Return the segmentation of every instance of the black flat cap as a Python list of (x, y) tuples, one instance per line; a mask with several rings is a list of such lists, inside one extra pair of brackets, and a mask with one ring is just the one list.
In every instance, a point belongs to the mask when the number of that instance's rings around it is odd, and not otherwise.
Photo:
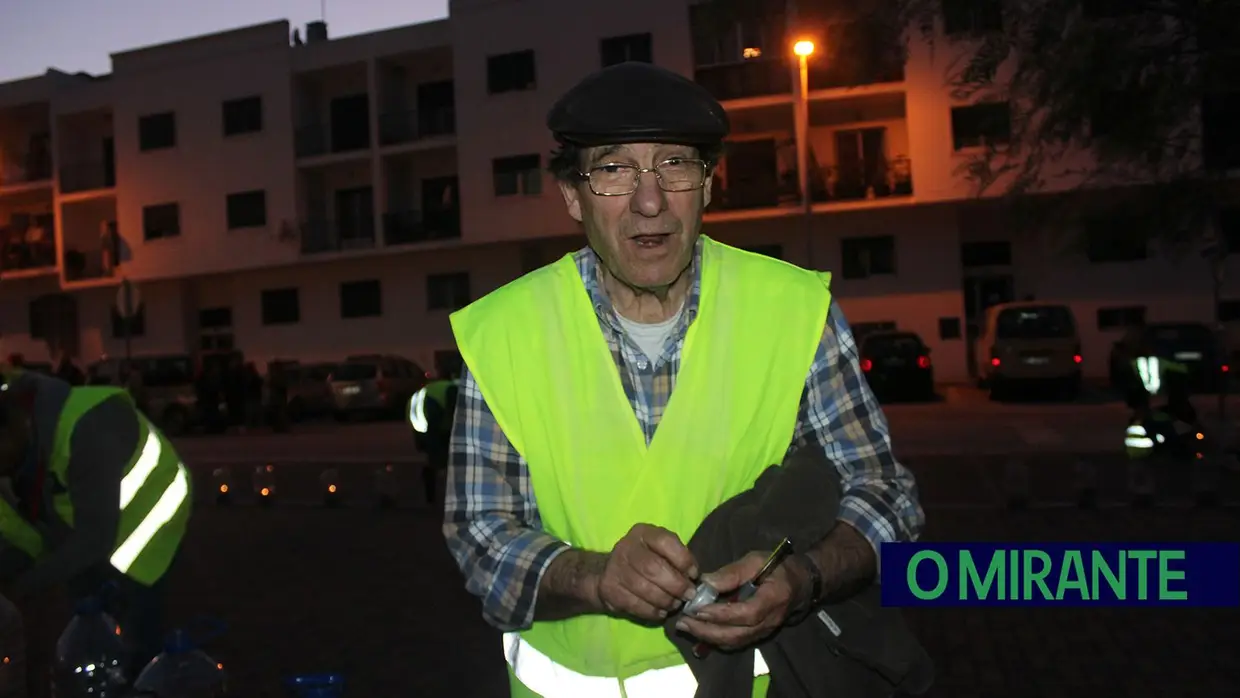
[(627, 62), (605, 68), (588, 76), (562, 96), (548, 112), (547, 125), (558, 142), (584, 147), (642, 142), (708, 145), (721, 142), (730, 131), (728, 116), (721, 104), (702, 86), (676, 73), (648, 63)]

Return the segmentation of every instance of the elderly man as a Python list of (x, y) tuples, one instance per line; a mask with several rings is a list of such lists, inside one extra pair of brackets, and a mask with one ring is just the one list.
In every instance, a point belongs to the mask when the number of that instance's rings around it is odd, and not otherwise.
[(648, 63), (625, 63), (592, 74), (563, 96), (548, 114), (548, 126), (561, 146), (551, 160), (569, 215), (585, 229), (589, 247), (514, 281), (453, 315), (452, 324), (466, 367), (456, 413), (445, 508), (445, 537), (488, 621), (503, 631), (513, 696), (692, 696), (695, 678), (660, 626), (705, 579), (725, 593), (753, 577), (766, 556), (757, 552), (719, 570), (701, 570), (685, 543), (712, 509), (751, 487), (762, 470), (799, 448), (821, 448), (838, 471), (844, 491), (839, 522), (830, 535), (782, 564), (749, 601), (713, 605), (679, 623), (680, 630), (723, 649), (746, 647), (774, 633), (796, 612), (875, 582), (880, 542), (916, 539), (924, 520), (913, 477), (893, 457), (884, 418), (861, 374), (854, 340), (839, 308), (831, 303), (827, 276), (723, 245), (701, 235), (702, 215), (711, 197), (711, 172), (730, 128), (724, 109), (703, 87)]

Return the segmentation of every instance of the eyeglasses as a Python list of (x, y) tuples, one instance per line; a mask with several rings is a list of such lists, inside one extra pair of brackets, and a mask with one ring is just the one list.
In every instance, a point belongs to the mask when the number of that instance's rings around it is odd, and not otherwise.
[(651, 168), (642, 168), (634, 165), (615, 163), (607, 163), (592, 168), (586, 172), (578, 173), (582, 178), (588, 181), (592, 192), (600, 196), (621, 196), (631, 194), (637, 190), (642, 174), (649, 172), (654, 174), (661, 189), (667, 192), (682, 192), (700, 189), (704, 184), (708, 167), (706, 161), (697, 159), (673, 158), (662, 162)]

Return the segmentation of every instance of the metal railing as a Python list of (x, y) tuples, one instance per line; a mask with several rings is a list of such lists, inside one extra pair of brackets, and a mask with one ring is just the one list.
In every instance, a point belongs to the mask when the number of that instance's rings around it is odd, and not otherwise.
[(413, 210), (390, 212), (383, 214), (384, 244), (390, 246), (410, 244), (440, 240), (458, 239), (460, 235), (460, 212), (456, 209), (444, 209), (421, 212)]
[(308, 255), (348, 250), (369, 249), (376, 246), (375, 222), (372, 216), (342, 221), (315, 218), (302, 221), (300, 226), (301, 252)]
[(369, 128), (359, 128), (343, 132), (334, 132), (330, 123), (304, 125), (297, 128), (295, 132), (295, 153), (298, 158), (312, 157), (329, 154), (365, 150), (371, 147)]
[(53, 172), (51, 156), (28, 156), (24, 158), (10, 159), (0, 163), (0, 187), (17, 185), (50, 180)]
[(443, 108), (395, 111), (382, 114), (379, 120), (379, 144), (385, 146), (406, 143), (430, 137), (450, 135), (455, 134), (455, 110), (448, 107)]
[[(906, 158), (894, 158), (883, 161), (876, 167), (867, 169), (863, 166), (842, 167), (838, 165), (824, 166), (811, 171), (810, 188), (812, 200), (817, 203), (827, 203), (910, 196), (914, 193), (910, 160)], [(746, 210), (796, 205), (802, 201), (797, 173), (793, 168), (780, 174), (772, 173), (767, 177), (750, 178), (730, 185), (722, 178), (716, 178), (709, 211)]]
[[(50, 268), (54, 268), (57, 263), (57, 249), (54, 239), (49, 238), (39, 242), (10, 242), (0, 243), (0, 273)], [(5, 232), (4, 228), (0, 228), (0, 233)]]

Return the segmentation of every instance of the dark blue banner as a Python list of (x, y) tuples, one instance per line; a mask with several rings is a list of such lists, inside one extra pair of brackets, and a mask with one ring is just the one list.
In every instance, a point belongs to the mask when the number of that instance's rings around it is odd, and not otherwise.
[(1154, 606), (1219, 607), (1240, 606), (1240, 543), (884, 543), (881, 548), (882, 601), (885, 606)]

